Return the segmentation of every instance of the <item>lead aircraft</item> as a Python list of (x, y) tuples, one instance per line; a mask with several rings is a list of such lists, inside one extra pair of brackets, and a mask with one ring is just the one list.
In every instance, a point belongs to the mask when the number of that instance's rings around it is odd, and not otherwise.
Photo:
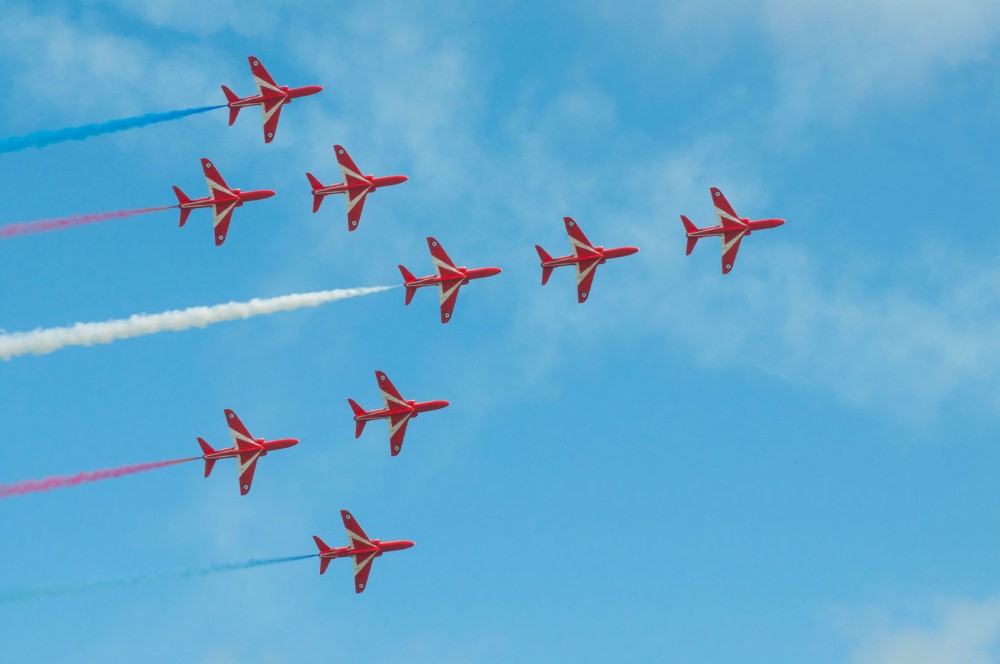
[(246, 495), (250, 490), (257, 462), (260, 457), (264, 456), (270, 451), (287, 448), (298, 444), (298, 439), (281, 439), (268, 441), (261, 438), (255, 439), (232, 410), (226, 409), (225, 414), (234, 445), (230, 448), (215, 450), (202, 437), (197, 439), (204, 454), (205, 466), (204, 477), (209, 477), (216, 461), (220, 459), (232, 457), (237, 459), (237, 468), (241, 495)]
[(619, 258), (633, 254), (640, 250), (636, 247), (622, 247), (606, 249), (601, 246), (593, 246), (575, 221), (569, 217), (564, 217), (564, 222), (573, 253), (567, 256), (552, 258), (540, 245), (534, 245), (541, 261), (543, 287), (547, 282), (555, 267), (572, 265), (576, 267), (577, 279), (578, 303), (584, 303), (589, 295), (597, 266), (604, 263), (609, 259)]
[(686, 255), (690, 256), (699, 238), (718, 235), (722, 243), (722, 273), (727, 274), (732, 270), (742, 239), (753, 231), (774, 228), (784, 224), (784, 220), (776, 219), (752, 220), (738, 216), (719, 188), (711, 187), (711, 194), (719, 222), (718, 226), (699, 229), (685, 216), (681, 214), (681, 219), (686, 231), (687, 241)]
[(437, 274), (421, 278), (417, 278), (401, 264), (398, 267), (404, 279), (404, 285), (406, 290), (405, 305), (409, 305), (417, 289), (429, 286), (440, 286), (440, 300), (441, 322), (446, 323), (451, 319), (460, 287), (473, 280), (498, 275), (503, 270), (494, 267), (469, 269), (465, 267), (457, 267), (447, 254), (439, 242), (434, 237), (427, 237), (427, 242)]
[(318, 211), (325, 195), (345, 193), (347, 208), (348, 231), (354, 231), (358, 227), (367, 195), (382, 187), (397, 185), (408, 180), (407, 176), (398, 175), (377, 177), (371, 174), (364, 176), (342, 145), (335, 145), (334, 149), (344, 182), (330, 185), (325, 185), (309, 172), (305, 174), (312, 188), (314, 214)]
[(211, 207), (213, 212), (215, 245), (220, 246), (225, 241), (233, 212), (247, 201), (261, 200), (274, 196), (276, 192), (272, 190), (254, 190), (244, 192), (237, 188), (230, 188), (216, 168), (207, 158), (201, 160), (210, 196), (203, 198), (191, 199), (177, 186), (172, 187), (179, 202), (177, 206), (180, 210), (180, 227), (184, 226), (192, 209), (206, 207)]
[(324, 574), (331, 560), (343, 557), (354, 557), (354, 573), (356, 593), (361, 593), (365, 589), (374, 558), (380, 556), (387, 551), (396, 551), (406, 549), (414, 546), (414, 542), (406, 540), (390, 541), (384, 541), (369, 538), (353, 516), (347, 510), (341, 510), (341, 514), (349, 542), (347, 547), (332, 548), (325, 544), (322, 539), (314, 535), (313, 538), (319, 550), (320, 566), (320, 575)]
[(448, 401), (440, 400), (424, 402), (408, 401), (403, 398), (383, 371), (375, 371), (376, 378), (385, 404), (385, 408), (369, 411), (365, 411), (357, 402), (347, 399), (354, 413), (354, 419), (356, 423), (356, 431), (355, 438), (359, 438), (362, 433), (367, 422), (378, 419), (387, 419), (389, 426), (391, 456), (399, 455), (405, 434), (408, 421), (420, 413), (444, 408), (450, 405)]
[(277, 85), (257, 57), (249, 56), (248, 60), (258, 91), (257, 95), (241, 98), (224, 85), (221, 86), (229, 108), (229, 125), (233, 126), (241, 108), (258, 105), (262, 107), (264, 142), (269, 143), (273, 140), (277, 127), (282, 106), (297, 98), (312, 95), (322, 91), (322, 86), (308, 86), (293, 88)]

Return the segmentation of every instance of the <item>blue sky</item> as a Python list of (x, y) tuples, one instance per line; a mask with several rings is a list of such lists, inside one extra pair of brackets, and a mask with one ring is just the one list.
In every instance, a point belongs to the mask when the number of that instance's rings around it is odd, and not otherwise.
[[(178, 230), (175, 211), (0, 243), (0, 328), (14, 331), (296, 292), (397, 283), (397, 262), (422, 275), (432, 269), (423, 237), (435, 235), (461, 265), (503, 267), (503, 275), (464, 288), (452, 323), (440, 326), (434, 295), (422, 291), (406, 309), (399, 289), (298, 312), (7, 361), (0, 366), (0, 483), (196, 454), (195, 436), (226, 443), (223, 408), (234, 408), (258, 437), (299, 437), (301, 445), (262, 460), (250, 496), (240, 498), (232, 468), (220, 465), (207, 481), (196, 464), (0, 503), (0, 589), (312, 552), (311, 534), (342, 544), (339, 509), (350, 509), (373, 537), (413, 539), (415, 548), (378, 559), (366, 593), (355, 597), (346, 561), (319, 578), (317, 561), (0, 606), (0, 652), (5, 660), (279, 662), (343, 655), (381, 662), (597, 661), (626, 654), (635, 661), (908, 663), (1000, 661), (996, 426), (1000, 415), (1000, 245), (995, 208), (1000, 97), (1000, 10), (995, 2), (730, 0), (522, 3), (274, 3), (248, 9), (230, 0), (93, 2), (2, 4), (0, 11), (2, 136), (221, 101), (220, 84), (251, 93), (246, 55), (258, 55), (281, 85), (324, 85), (324, 92), (285, 108), (275, 143), (264, 146), (254, 111), (227, 128), (224, 110), (119, 135), (0, 156), (5, 223), (171, 203), (174, 183), (192, 195), (203, 187), (198, 160), (209, 156), (233, 187), (276, 189), (278, 196), (238, 209), (225, 246), (215, 248), (203, 213)], [(571, 276), (559, 270), (542, 289), (533, 243), (564, 254), (563, 215), (573, 215), (596, 244), (641, 246), (640, 254), (601, 267), (589, 303), (576, 305)], [(339, 199), (314, 216), (304, 172), (335, 180), (334, 142), (344, 144), (364, 171), (411, 178), (369, 199), (360, 230), (348, 236)], [(385, 370), (408, 399), (450, 399), (452, 407), (412, 422), (402, 455), (390, 459), (384, 427), (374, 423), (356, 442), (346, 398), (378, 404), (373, 369)], [(686, 258), (679, 213), (704, 226), (713, 220), (708, 187), (719, 185), (742, 216), (787, 218), (787, 225), (746, 239), (732, 275), (721, 276), (716, 243), (705, 240)]]

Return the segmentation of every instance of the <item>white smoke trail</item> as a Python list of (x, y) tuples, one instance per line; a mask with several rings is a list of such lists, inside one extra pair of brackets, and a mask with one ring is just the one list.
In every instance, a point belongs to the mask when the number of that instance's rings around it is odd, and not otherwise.
[(108, 343), (121, 339), (172, 331), (180, 331), (196, 327), (201, 328), (216, 323), (308, 307), (313, 307), (329, 302), (381, 292), (394, 287), (380, 286), (345, 289), (339, 289), (266, 298), (256, 298), (246, 302), (233, 302), (211, 306), (202, 306), (153, 314), (138, 314), (125, 319), (88, 323), (77, 323), (71, 326), (52, 328), (39, 328), (32, 331), (0, 334), (0, 359), (7, 361), (14, 357), (29, 354), (46, 354), (67, 346), (85, 346)]

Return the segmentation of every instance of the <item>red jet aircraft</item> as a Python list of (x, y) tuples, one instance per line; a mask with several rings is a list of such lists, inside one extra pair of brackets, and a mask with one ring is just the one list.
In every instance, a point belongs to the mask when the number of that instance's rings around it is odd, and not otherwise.
[(249, 55), (250, 68), (258, 89), (258, 95), (240, 98), (227, 87), (221, 86), (226, 98), (230, 113), (229, 118), (229, 126), (233, 125), (241, 108), (257, 105), (261, 106), (263, 117), (264, 143), (270, 143), (274, 138), (282, 106), (297, 98), (312, 95), (322, 91), (322, 86), (309, 86), (294, 88), (286, 86), (278, 86), (271, 77), (258, 58)]
[(276, 192), (272, 190), (256, 190), (244, 192), (237, 188), (231, 189), (211, 162), (205, 158), (201, 159), (209, 191), (209, 196), (192, 200), (177, 186), (172, 187), (179, 201), (180, 215), (180, 227), (184, 226), (192, 209), (210, 206), (213, 210), (215, 241), (216, 246), (222, 245), (226, 238), (234, 209), (241, 206), (247, 201), (261, 200), (274, 196)]
[(604, 263), (609, 259), (624, 257), (640, 251), (637, 247), (623, 247), (606, 249), (600, 246), (594, 247), (573, 219), (565, 216), (564, 221), (573, 253), (567, 256), (552, 258), (540, 245), (534, 245), (541, 260), (542, 274), (542, 285), (546, 284), (554, 268), (559, 266), (576, 265), (578, 302), (582, 303), (587, 301), (597, 266)]
[(406, 291), (405, 304), (409, 306), (416, 290), (422, 287), (436, 285), (440, 287), (441, 322), (446, 323), (450, 320), (457, 300), (459, 289), (472, 280), (494, 276), (502, 272), (500, 268), (484, 268), (470, 269), (456, 266), (436, 239), (428, 236), (427, 243), (438, 275), (416, 278), (402, 265), (397, 266), (403, 277)]
[(348, 231), (353, 231), (358, 227), (366, 197), (378, 188), (401, 184), (409, 179), (400, 175), (377, 177), (371, 174), (364, 175), (341, 145), (335, 145), (334, 149), (344, 182), (325, 186), (312, 173), (305, 173), (311, 185), (314, 198), (313, 211), (317, 213), (325, 195), (346, 193), (348, 227)]
[(223, 458), (234, 457), (238, 460), (238, 472), (241, 495), (246, 495), (250, 490), (258, 458), (265, 455), (270, 451), (287, 448), (298, 444), (298, 439), (283, 439), (267, 441), (263, 439), (254, 439), (234, 412), (226, 408), (225, 413), (230, 432), (234, 442), (234, 446), (230, 448), (215, 450), (202, 437), (197, 439), (204, 453), (205, 465), (205, 478), (209, 477), (216, 461)]
[(407, 401), (403, 398), (383, 371), (375, 371), (376, 378), (385, 404), (385, 408), (369, 411), (365, 411), (357, 402), (347, 399), (354, 413), (354, 419), (356, 423), (356, 438), (360, 437), (367, 422), (378, 419), (387, 419), (389, 426), (391, 455), (396, 456), (400, 452), (408, 421), (420, 413), (444, 408), (450, 405), (448, 401), (440, 400), (424, 402)]
[(345, 510), (340, 510), (349, 541), (349, 546), (345, 547), (332, 548), (325, 544), (319, 537), (314, 535), (313, 538), (319, 549), (320, 567), (320, 575), (324, 574), (331, 560), (343, 557), (354, 557), (355, 593), (361, 593), (365, 588), (374, 558), (380, 556), (387, 551), (396, 551), (406, 549), (414, 546), (414, 542), (406, 540), (392, 541), (383, 541), (369, 538), (351, 514)]
[(750, 235), (752, 231), (774, 228), (784, 224), (784, 220), (778, 219), (752, 220), (738, 216), (719, 188), (711, 187), (711, 193), (719, 221), (719, 226), (698, 229), (685, 215), (680, 216), (687, 233), (687, 255), (691, 254), (699, 238), (718, 235), (722, 242), (722, 274), (728, 274), (733, 267), (742, 238)]

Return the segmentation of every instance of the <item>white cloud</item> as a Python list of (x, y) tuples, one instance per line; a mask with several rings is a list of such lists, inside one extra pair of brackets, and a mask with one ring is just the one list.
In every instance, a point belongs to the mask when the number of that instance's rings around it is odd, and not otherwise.
[(964, 599), (940, 602), (930, 610), (907, 616), (901, 620), (882, 619), (875, 622), (875, 627), (870, 620), (857, 630), (860, 642), (848, 660), (854, 664), (987, 664), (1000, 662), (1000, 598), (977, 601)]
[(85, 15), (74, 15), (64, 10), (35, 10), (30, 4), (0, 6), (0, 56), (7, 65), (8, 85), (17, 90), (16, 98), (8, 98), (8, 116), (26, 128), (35, 128), (41, 119), (59, 118), (66, 122), (83, 122), (131, 115), (135, 113), (202, 105), (221, 98), (214, 81), (210, 82), (203, 64), (207, 59), (205, 47), (193, 45), (183, 53), (164, 54), (138, 38), (118, 33)]

